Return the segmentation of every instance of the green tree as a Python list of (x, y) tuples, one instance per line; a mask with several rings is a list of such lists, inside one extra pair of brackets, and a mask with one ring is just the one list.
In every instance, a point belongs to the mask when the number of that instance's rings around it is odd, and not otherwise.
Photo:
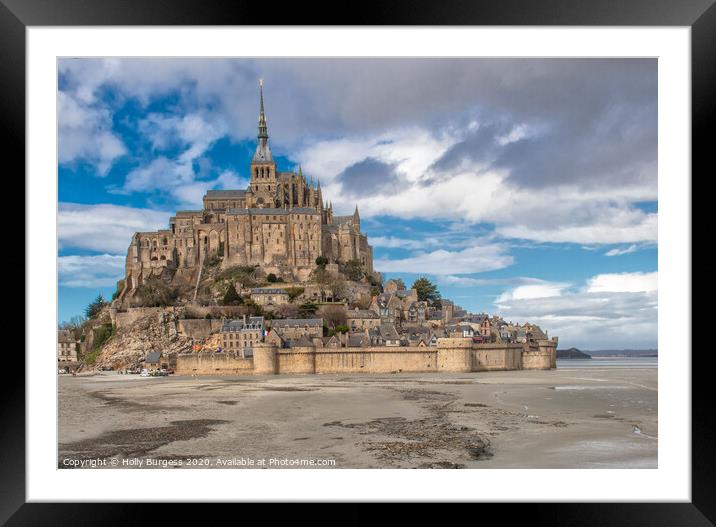
[(325, 267), (329, 262), (327, 258), (323, 256), (320, 256), (316, 258), (315, 262), (317, 266), (321, 267)]
[(440, 301), (441, 297), (436, 285), (431, 282), (427, 277), (421, 277), (413, 282), (412, 289), (416, 289), (419, 302), (420, 301), (426, 301), (433, 305)]
[(100, 353), (104, 345), (115, 335), (116, 327), (111, 324), (104, 324), (93, 329), (94, 337), (91, 350), (83, 359), (86, 364), (94, 364)]
[(223, 302), (222, 302), (224, 306), (232, 306), (241, 304), (242, 300), (240, 296), (236, 290), (235, 286), (232, 282), (229, 286), (223, 298)]
[(299, 296), (304, 293), (305, 289), (306, 288), (300, 287), (289, 287), (291, 288), (286, 288), (287, 293), (288, 291), (289, 296), (289, 300), (292, 302)]
[(279, 278), (273, 273), (269, 273), (266, 278), (269, 283), (274, 283), (279, 281)]
[(404, 281), (400, 278), (399, 278), (392, 280), (396, 283), (398, 290), (405, 290), (406, 288)]
[(85, 308), (85, 316), (90, 319), (97, 317), (107, 302), (106, 302), (101, 293)]
[(326, 306), (321, 309), (321, 315), (328, 327), (334, 331), (338, 331), (338, 326), (345, 326), (347, 321), (347, 314), (345, 308), (341, 305), (332, 305), (330, 306)]
[(354, 281), (358, 281), (362, 279), (364, 275), (364, 272), (360, 261), (356, 259), (352, 259), (344, 264), (341, 269), (341, 271), (349, 280)]
[(297, 314), (299, 318), (312, 318), (316, 313), (318, 307), (315, 303), (309, 302), (305, 302), (307, 303), (301, 304), (298, 308), (298, 312)]

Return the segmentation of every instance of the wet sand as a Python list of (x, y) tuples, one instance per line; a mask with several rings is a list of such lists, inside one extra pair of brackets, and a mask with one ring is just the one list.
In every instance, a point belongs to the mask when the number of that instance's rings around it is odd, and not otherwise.
[(241, 377), (180, 377), (146, 378), (109, 372), (90, 376), (59, 376), (59, 468), (69, 468), (84, 461), (83, 466), (157, 468), (172, 466), (207, 468), (657, 468), (657, 368), (563, 368), (550, 371), (526, 371), (450, 374), (336, 375)]

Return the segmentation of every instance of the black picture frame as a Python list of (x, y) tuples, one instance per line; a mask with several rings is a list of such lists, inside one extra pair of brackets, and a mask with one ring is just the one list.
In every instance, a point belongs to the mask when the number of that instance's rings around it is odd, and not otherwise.
[[(716, 95), (716, 0), (556, 0), (424, 1), (362, 2), (353, 11), (340, 4), (294, 3), (268, 10), (264, 2), (191, 0), (158, 1), (142, 0), (0, 0), (0, 131), (6, 159), (13, 160), (14, 174), (25, 173), (25, 85), (26, 49), (25, 31), (28, 26), (199, 25), (363, 25), (369, 25), (640, 26), (687, 26), (691, 28), (692, 65), (692, 174), (699, 171), (704, 178), (712, 147), (709, 138), (715, 135)], [(685, 341), (685, 351), (692, 355), (692, 501), (688, 503), (553, 504), (507, 505), (480, 505), (481, 511), (492, 511), (498, 507), (502, 523), (526, 512), (531, 524), (610, 525), (713, 525), (716, 520), (716, 499), (713, 412), (710, 405), (709, 389), (714, 362), (709, 347), (691, 354), (691, 342)], [(93, 525), (111, 523), (143, 523), (157, 512), (156, 506), (111, 504), (29, 504), (25, 498), (25, 369), (18, 360), (12, 374), (1, 381), (4, 393), (0, 416), (0, 522), (9, 525)], [(170, 521), (166, 515), (185, 515), (187, 506), (174, 505), (169, 510), (161, 509), (162, 521)], [(349, 521), (357, 522), (361, 514), (350, 514)]]

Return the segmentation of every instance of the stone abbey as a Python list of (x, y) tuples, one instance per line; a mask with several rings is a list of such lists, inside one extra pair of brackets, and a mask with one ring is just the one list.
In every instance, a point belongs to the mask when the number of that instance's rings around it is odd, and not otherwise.
[(263, 271), (300, 281), (306, 280), (315, 268), (317, 257), (324, 256), (330, 264), (358, 260), (366, 273), (373, 273), (373, 252), (366, 235), (360, 232), (360, 218), (357, 205), (354, 214), (346, 216), (334, 215), (332, 204), (324, 200), (319, 182), (307, 181), (300, 166), (298, 172), (278, 172), (271, 150), (264, 107), (263, 86), (261, 81), (258, 127), (258, 143), (250, 165), (250, 185), (243, 190), (208, 190), (203, 199), (203, 210), (178, 211), (169, 221), (169, 229), (152, 232), (136, 232), (132, 238), (126, 258), (126, 277), (121, 297), (131, 295), (132, 290), (149, 278), (162, 276), (168, 271), (187, 281), (193, 280), (205, 259), (215, 255), (223, 256), (223, 266), (244, 265), (259, 265)]

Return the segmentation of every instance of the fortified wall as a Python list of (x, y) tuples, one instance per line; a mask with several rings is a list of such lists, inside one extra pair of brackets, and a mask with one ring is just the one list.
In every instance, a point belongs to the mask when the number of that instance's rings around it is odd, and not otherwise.
[(311, 347), (280, 348), (267, 342), (253, 346), (253, 358), (243, 358), (230, 353), (204, 352), (178, 355), (176, 370), (176, 375), (243, 375), (359, 373), (404, 373), (496, 371), (530, 369), (546, 370), (556, 367), (556, 355), (557, 339), (538, 341), (534, 344), (476, 344), (467, 338), (440, 338), (436, 347), (376, 347), (354, 348), (319, 348)]

